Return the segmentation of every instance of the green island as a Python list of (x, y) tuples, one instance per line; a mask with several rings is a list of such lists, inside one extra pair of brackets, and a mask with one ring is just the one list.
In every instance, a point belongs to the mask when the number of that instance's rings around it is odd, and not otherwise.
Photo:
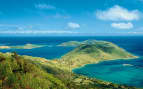
[(132, 87), (124, 85), (116, 84), (109, 82), (102, 81), (95, 78), (91, 78), (73, 73), (72, 69), (76, 68), (92, 63), (97, 63), (103, 61), (109, 60), (124, 59), (128, 59), (135, 58), (137, 57), (129, 53), (123, 49), (114, 44), (110, 42), (102, 41), (97, 41), (93, 43), (81, 44), (74, 49), (70, 52), (66, 54), (59, 59), (48, 60), (44, 58), (28, 56), (24, 55), (18, 55), (16, 52), (12, 53), (0, 53), (0, 89), (140, 89), (138, 88)]
[(42, 45), (30, 44), (24, 44), (26, 45), (13, 46), (0, 46), (0, 49), (13, 49), (11, 48), (16, 49), (29, 49), (38, 48), (46, 46), (47, 45)]
[[(68, 42), (64, 42), (56, 46), (78, 47), (77, 46), (80, 46), (81, 44), (94, 44), (100, 42), (96, 40), (85, 40), (85, 41), (68, 41)], [(104, 42), (102, 41), (102, 42)], [(100, 41), (101, 42), (101, 41)]]
[(81, 42), (75, 41), (68, 41), (70, 42), (65, 42), (58, 45), (59, 46), (74, 46), (72, 47), (78, 46), (82, 43)]

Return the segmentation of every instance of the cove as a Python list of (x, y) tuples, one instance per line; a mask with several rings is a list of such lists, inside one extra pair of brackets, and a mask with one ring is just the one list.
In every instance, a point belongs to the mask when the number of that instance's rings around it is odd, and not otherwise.
[(142, 87), (143, 87), (143, 58), (137, 58), (137, 59), (121, 60), (117, 60), (107, 61), (101, 62), (97, 64), (88, 64), (82, 67), (74, 69), (73, 70), (74, 73), (84, 75), (90, 77), (95, 78), (106, 81), (115, 83), (119, 84), (123, 84), (131, 86)]

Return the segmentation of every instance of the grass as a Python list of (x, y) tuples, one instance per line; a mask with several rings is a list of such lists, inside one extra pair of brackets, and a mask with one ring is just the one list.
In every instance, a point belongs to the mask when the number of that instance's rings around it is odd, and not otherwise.
[(100, 41), (96, 41), (95, 43), (89, 44), (90, 43), (86, 44), (82, 44), (74, 49), (70, 52), (63, 56), (60, 61), (61, 61), (64, 66), (66, 65), (70, 65), (69, 64), (70, 61), (71, 63), (72, 68), (75, 68), (83, 66), (86, 64), (95, 63), (97, 63), (101, 61), (109, 60), (124, 59), (135, 58), (137, 57), (133, 55), (125, 50), (114, 44), (110, 42)]

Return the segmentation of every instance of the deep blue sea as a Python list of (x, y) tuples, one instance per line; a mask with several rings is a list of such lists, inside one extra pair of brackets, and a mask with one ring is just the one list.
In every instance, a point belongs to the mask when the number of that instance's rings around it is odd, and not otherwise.
[(0, 52), (13, 52), (15, 51), (21, 55), (28, 55), (38, 57), (43, 57), (48, 59), (51, 60), (55, 58), (58, 58), (62, 56), (73, 49), (75, 47), (60, 47), (56, 45), (69, 41), (75, 41), (94, 40), (101, 40), (108, 41), (112, 42), (125, 49), (131, 53), (140, 57), (141, 58), (129, 60), (121, 60), (107, 61), (96, 64), (90, 64), (80, 68), (73, 70), (75, 73), (85, 75), (90, 77), (94, 77), (101, 80), (110, 81), (115, 83), (131, 85), (132, 86), (143, 87), (143, 56), (143, 36), (101, 36), (89, 37), (85, 36), (87, 37), (0, 37), (0, 45), (6, 45), (10, 46), (21, 45), (30, 44), (47, 45), (47, 46), (39, 48), (29, 49), (0, 49)]

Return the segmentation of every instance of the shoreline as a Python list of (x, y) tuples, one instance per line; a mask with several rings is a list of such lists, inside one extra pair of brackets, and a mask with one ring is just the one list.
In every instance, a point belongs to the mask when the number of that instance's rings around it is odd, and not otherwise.
[[(69, 71), (73, 74), (81, 76), (84, 76), (88, 78), (96, 79), (106, 84), (107, 83), (112, 83), (121, 85), (119, 83), (115, 83), (110, 81), (103, 80), (95, 77), (91, 77), (84, 75), (75, 73), (74, 71), (73, 73), (73, 70), (79, 68), (83, 67), (87, 65), (93, 64), (94, 63), (86, 64), (85, 65), (80, 67), (74, 68), (71, 70), (61, 69), (63, 68), (59, 66), (61, 65), (55, 65), (57, 64), (53, 62), (58, 62), (59, 58), (57, 61), (57, 59), (51, 60), (49, 60), (45, 58), (40, 57), (36, 57), (25, 55), (19, 55), (22, 57), (27, 60), (29, 60), (36, 64), (40, 64), (41, 65), (49, 67), (48, 66), (55, 68), (58, 68), (64, 71), (69, 72)], [(98, 62), (98, 63), (107, 61), (122, 60), (127, 60), (128, 59), (129, 60), (138, 58), (140, 57), (135, 57), (137, 58), (132, 58), (118, 59), (106, 60)], [(0, 54), (8, 55), (12, 55), (13, 54), (9, 52), (5, 53), (1, 53), (0, 51)]]
[(131, 58), (119, 59), (107, 60), (101, 61), (97, 63), (86, 64), (82, 66), (77, 68), (73, 68), (72, 70), (77, 69), (79, 69), (88, 65), (96, 64), (104, 62), (112, 61), (123, 60), (134, 60), (142, 57), (138, 57), (136, 58)]
[[(46, 64), (49, 64), (47, 62), (52, 62), (50, 63), (59, 62), (63, 59), (61, 57), (57, 58), (49, 59), (43, 57), (39, 57), (27, 55), (19, 55), (27, 59), (29, 58), (30, 60), (35, 61), (33, 60), (37, 61), (46, 62)], [(131, 60), (141, 58), (141, 56), (134, 56), (134, 58), (124, 58), (120, 59), (122, 58), (115, 59), (111, 59), (98, 61), (91, 63), (84, 64), (78, 67), (72, 68), (72, 70), (78, 68), (83, 67), (87, 65), (93, 64), (97, 64), (103, 62), (109, 61), (120, 60)], [(13, 53), (11, 52), (5, 52), (7, 53), (0, 52), (0, 53), (5, 54), (11, 55)], [(132, 55), (133, 55), (133, 54), (132, 53)], [(62, 64), (61, 63), (61, 65), (62, 65)], [(64, 65), (63, 64), (63, 66), (64, 66)]]
[[(89, 78), (97, 79), (97, 80), (109, 83), (112, 83), (120, 85), (125, 85), (133, 87), (136, 87), (140, 89), (141, 88), (142, 89), (143, 87), (142, 85), (142, 87), (140, 86), (136, 86), (129, 84), (127, 84), (119, 82), (115, 82), (110, 80), (106, 80), (99, 78), (95, 76), (94, 75), (94, 74), (91, 76), (84, 74), (84, 72), (77, 74), (79, 73), (74, 72), (75, 70), (79, 70), (89, 65), (94, 65), (95, 64), (95, 65), (99, 63), (105, 62), (116, 61), (121, 60), (119, 61), (133, 60), (137, 60), (141, 58), (143, 58), (138, 56), (137, 58), (129, 58), (125, 60), (126, 59), (121, 59), (111, 60), (107, 60), (100, 62), (97, 63), (87, 64), (81, 67), (76, 68), (72, 69), (72, 72), (79, 75), (80, 76), (85, 76)], [(131, 64), (127, 64), (127, 66), (131, 66), (133, 66)], [(126, 65), (123, 64), (123, 66), (126, 66)], [(88, 71), (88, 70), (87, 69), (87, 71)]]

